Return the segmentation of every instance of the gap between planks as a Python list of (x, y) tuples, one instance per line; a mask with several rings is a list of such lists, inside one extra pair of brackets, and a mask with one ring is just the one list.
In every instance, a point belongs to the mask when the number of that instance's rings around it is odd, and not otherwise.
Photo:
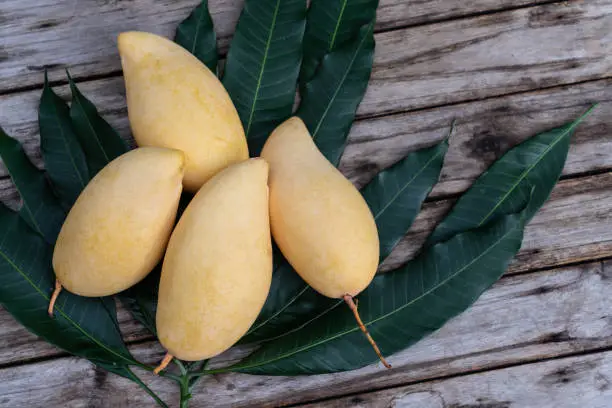
[[(508, 280), (518, 278), (516, 277), (526, 278), (540, 274), (548, 274), (568, 269), (586, 267), (595, 265), (599, 265), (603, 269), (606, 262), (612, 260), (611, 256), (599, 259), (591, 259), (573, 263), (553, 266), (546, 268), (536, 269), (517, 272), (503, 275), (495, 284), (502, 283)], [(132, 334), (134, 339), (125, 341), (126, 345), (133, 346), (152, 344), (158, 343), (157, 338), (148, 332), (149, 331), (131, 316), (131, 312), (119, 302), (117, 302), (117, 309), (118, 313), (128, 314), (132, 323), (138, 328), (137, 334)], [(74, 356), (60, 349), (55, 349), (59, 351), (55, 354), (30, 358), (3, 364), (0, 361), (0, 370), (5, 369), (46, 362)], [(125, 322), (120, 322), (120, 327), (125, 338)], [(440, 376), (434, 378), (450, 378), (464, 374), (456, 374), (458, 375)], [(484, 371), (489, 371), (489, 369), (480, 370), (476, 369), (465, 374), (467, 374)], [(0, 308), (0, 313), (8, 314), (8, 312)], [(508, 364), (508, 366), (522, 365), (522, 363)], [(417, 382), (410, 382), (402, 385), (409, 385)], [(548, 359), (546, 358), (534, 361), (543, 361)]]
[[(336, 407), (403, 407), (408, 406), (438, 408), (451, 407), (507, 408), (511, 406), (524, 407), (559, 407), (558, 403), (566, 404), (572, 397), (573, 407), (591, 405), (596, 399), (597, 407), (607, 408), (611, 397), (610, 386), (612, 379), (603, 375), (612, 372), (612, 354), (608, 348), (590, 353), (584, 353), (566, 357), (510, 366), (491, 371), (476, 372), (465, 375), (452, 376), (425, 382), (409, 384), (397, 387), (382, 388), (376, 391), (361, 393), (357, 392), (336, 398), (323, 399), (310, 403), (289, 405), (288, 407), (304, 406), (329, 408)], [(499, 389), (491, 390), (499, 385), (508, 386), (508, 379), (514, 383), (528, 381), (523, 386), (511, 387), (512, 391), (507, 393)], [(449, 401), (443, 397), (451, 383), (455, 383), (455, 391), (446, 396), (454, 401)], [(594, 370), (593, 377), (581, 383), (580, 378)], [(507, 401), (508, 395), (514, 393), (516, 389), (523, 396), (512, 395), (517, 400)], [(465, 386), (456, 387), (457, 383), (473, 386), (468, 392)], [(601, 362), (609, 369), (601, 369)], [(522, 375), (510, 374), (516, 372), (522, 372)], [(542, 396), (542, 390), (548, 394)], [(587, 407), (595, 408), (595, 404)], [(551, 401), (552, 396), (556, 401)]]
[[(292, 403), (302, 403), (323, 398), (361, 392), (364, 385), (369, 384), (371, 388), (385, 388), (391, 385), (420, 382), (469, 370), (507, 366), (512, 363), (540, 360), (552, 357), (574, 355), (589, 350), (600, 350), (612, 346), (612, 332), (608, 293), (612, 277), (609, 263), (596, 262), (578, 267), (560, 269), (527, 277), (511, 277), (502, 280), (482, 296), (472, 308), (408, 350), (394, 355), (395, 370), (386, 371), (374, 366), (345, 373), (305, 377), (277, 377), (228, 374), (204, 378), (194, 394), (194, 406), (230, 406), (269, 407)], [(107, 402), (115, 397), (117, 406), (141, 405), (148, 403), (147, 397), (132, 384), (115, 376), (109, 376), (102, 382), (95, 381), (99, 373), (86, 361), (66, 358), (48, 362), (0, 371), (6, 391), (15, 389), (6, 404), (19, 402), (37, 401), (45, 394), (51, 402), (77, 403), (98, 390)], [(162, 357), (164, 351), (156, 344), (144, 345), (130, 348), (139, 361), (151, 363)], [(174, 401), (177, 392), (172, 385), (146, 374), (143, 379), (155, 387), (166, 400)], [(26, 380), (38, 383), (42, 386), (32, 391), (16, 390), (17, 384)], [(234, 359), (237, 355), (230, 353), (223, 361)], [(472, 334), (481, 330), (484, 336), (476, 337)]]
[[(401, 20), (395, 21), (385, 21), (381, 24), (377, 24), (374, 30), (375, 34), (383, 34), (395, 31), (429, 26), (438, 24), (442, 24), (460, 20), (470, 19), (502, 13), (561, 3), (565, 3), (565, 0), (541, 0), (522, 3), (518, 5), (509, 5), (487, 10), (479, 10), (462, 14), (450, 15), (444, 15), (440, 17), (435, 17), (430, 20), (416, 21), (410, 21), (402, 24)], [(73, 75), (73, 79), (78, 83), (121, 76), (122, 70), (112, 70), (106, 73), (87, 75)], [(0, 90), (0, 96), (36, 90), (42, 86), (42, 82), (9, 89)], [(234, 33), (221, 35), (217, 42), (223, 44), (219, 50), (219, 59), (224, 60), (227, 54), (228, 48), (227, 43)], [(61, 86), (68, 84), (68, 79), (53, 79), (48, 82), (52, 87)], [(383, 0), (380, 8), (382, 9), (389, 5)]]
[[(298, 403), (285, 405), (284, 408), (290, 408), (304, 406), (309, 406), (322, 403), (335, 401), (358, 396), (365, 396), (378, 393), (382, 391), (388, 391), (416, 385), (454, 379), (492, 372), (502, 370), (539, 364), (549, 362), (589, 356), (593, 355), (602, 354), (612, 351), (612, 345), (605, 347), (597, 348), (550, 357), (506, 364), (500, 364), (496, 366), (468, 371), (447, 375), (442, 375), (420, 380), (410, 382), (395, 384), (387, 387), (373, 388), (332, 397), (311, 400)], [(486, 408), (489, 406), (486, 405), (478, 408)]]

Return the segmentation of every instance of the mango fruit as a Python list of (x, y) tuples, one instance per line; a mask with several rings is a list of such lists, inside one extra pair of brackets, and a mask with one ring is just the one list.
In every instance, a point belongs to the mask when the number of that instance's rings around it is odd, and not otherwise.
[(64, 288), (77, 295), (93, 297), (116, 294), (132, 286), (144, 278), (161, 259), (174, 224), (182, 188), (182, 180), (184, 172), (184, 154), (177, 150), (149, 147), (133, 150), (113, 160), (96, 175), (85, 188), (70, 211), (62, 227), (55, 246), (52, 263), (58, 281)]
[(205, 184), (195, 196), (181, 217), (170, 239), (162, 269), (156, 320), (159, 340), (168, 351), (167, 362), (170, 355), (189, 361), (207, 359), (227, 350), (245, 334), (255, 320), (264, 304), (270, 288), (272, 271), (272, 255), (268, 208), (268, 165), (263, 159), (252, 159), (224, 169)]
[(293, 117), (284, 122), (275, 129), (265, 144), (261, 156), (269, 163), (270, 217), (272, 234), (282, 253), (301, 277), (319, 293), (332, 298), (342, 298), (346, 295), (355, 296), (368, 286), (376, 273), (379, 257), (379, 242), (376, 224), (367, 204), (359, 192), (319, 151), (301, 118)]
[(184, 184), (186, 190), (195, 192), (217, 172), (231, 164), (247, 160), (249, 155), (244, 131), (238, 114), (228, 94), (214, 73), (194, 56), (177, 44), (165, 38), (153, 34), (141, 32), (126, 32), (119, 35), (118, 44), (125, 81), (129, 119), (135, 140), (139, 146), (157, 146), (182, 150), (186, 156), (186, 166)]

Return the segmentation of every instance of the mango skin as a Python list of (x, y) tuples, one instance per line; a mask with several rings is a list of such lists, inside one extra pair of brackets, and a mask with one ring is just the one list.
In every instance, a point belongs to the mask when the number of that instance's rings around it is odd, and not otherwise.
[(161, 259), (175, 220), (182, 187), (182, 179), (184, 171), (184, 155), (180, 151), (160, 148), (148, 147), (133, 150), (115, 159), (100, 171), (85, 188), (70, 211), (62, 227), (55, 246), (52, 263), (58, 280), (69, 291), (78, 295), (92, 297), (112, 295), (129, 288), (144, 278)]
[(379, 257), (379, 240), (376, 225), (370, 209), (357, 189), (321, 154), (301, 119), (293, 116), (274, 130), (264, 146), (261, 155), (270, 165), (269, 185), (270, 189), (270, 213), (272, 234), (283, 254), (302, 278), (319, 293), (332, 298), (340, 298), (347, 295), (355, 296), (368, 286), (376, 273)]
[(245, 135), (239, 116), (228, 94), (219, 80), (203, 63), (176, 43), (157, 35), (141, 32), (126, 32), (119, 35), (118, 42), (126, 88), (129, 121), (138, 146), (158, 146), (182, 150), (186, 156), (185, 189), (195, 193), (210, 177), (231, 164), (246, 160), (249, 156)]
[(263, 159), (252, 159), (223, 170), (203, 186), (186, 209), (170, 239), (162, 270), (156, 319), (159, 340), (169, 353), (183, 360), (192, 361), (210, 358), (228, 349), (242, 337), (254, 322), (264, 304), (270, 288), (272, 272), (272, 256), (268, 209), (268, 194), (267, 189), (268, 165)]

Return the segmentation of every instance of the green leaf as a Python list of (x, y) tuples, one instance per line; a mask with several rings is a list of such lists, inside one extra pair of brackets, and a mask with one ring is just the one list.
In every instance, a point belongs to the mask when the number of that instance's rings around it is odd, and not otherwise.
[(92, 177), (112, 160), (128, 151), (128, 149), (125, 143), (114, 129), (101, 117), (96, 108), (79, 90), (67, 71), (68, 77), (72, 94), (72, 102), (70, 112), (70, 116), (79, 141), (83, 150), (85, 153), (90, 176)]
[(201, 2), (186, 19), (181, 22), (177, 28), (174, 41), (186, 49), (206, 65), (212, 72), (217, 73), (218, 54), (217, 49), (216, 35), (211, 17), (209, 12), (207, 0), (202, 0)]
[[(411, 153), (404, 159), (378, 174), (361, 192), (373, 213), (379, 230), (381, 261), (385, 259), (409, 229), (419, 211), (422, 203), (438, 179), (442, 166), (444, 156), (448, 148), (448, 141), (444, 141), (430, 148)], [(303, 281), (280, 252), (276, 250), (274, 257), (277, 264), (274, 270), (270, 294), (257, 320), (240, 343), (268, 341), (296, 329), (337, 302), (319, 294)]]
[(566, 160), (572, 135), (575, 129), (595, 107), (576, 120), (561, 127), (543, 133), (529, 139), (510, 150), (490, 167), (457, 202), (447, 216), (436, 228), (427, 240), (426, 245), (431, 245), (445, 240), (460, 232), (478, 227), (499, 216), (516, 212), (524, 205), (535, 187), (526, 216), (529, 221), (549, 197), (561, 174)]
[(295, 98), (296, 90), (302, 55), (301, 51), (306, 19), (306, 0), (278, 0), (272, 1), (246, 0), (227, 58), (223, 82), (236, 107), (242, 121), (252, 155), (258, 155), (270, 132), (279, 124), (291, 115)]
[[(385, 356), (389, 356), (408, 347), (438, 329), (450, 319), (464, 311), (489, 287), (503, 274), (508, 264), (519, 249), (522, 241), (525, 213), (502, 216), (498, 220), (478, 229), (457, 235), (448, 241), (429, 248), (402, 268), (376, 277), (371, 285), (358, 297), (360, 315)], [(359, 329), (350, 311), (339, 300), (335, 305), (319, 317), (298, 330), (263, 345), (244, 360), (230, 367), (209, 372), (236, 371), (252, 374), (273, 375), (293, 375), (326, 373), (356, 369), (377, 361), (377, 356)]]
[(8, 136), (0, 127), (0, 157), (3, 161), (18, 191), (23, 202), (20, 214), (30, 227), (46, 240), (50, 245), (54, 243), (61, 228), (65, 215), (45, 177), (44, 173), (35, 167), (29, 160), (18, 141)]
[(108, 368), (116, 367), (119, 375), (126, 375), (121, 368), (128, 364), (137, 364), (123, 343), (116, 319), (114, 305), (111, 299), (87, 298), (74, 295), (66, 291), (61, 293), (55, 306), (55, 318), (49, 318), (47, 310), (55, 279), (51, 265), (52, 247), (31, 231), (17, 215), (3, 206), (0, 206), (0, 293), (0, 304), (29, 330), (47, 341), (75, 355), (87, 358)]
[(65, 208), (69, 210), (89, 181), (89, 174), (85, 157), (72, 125), (68, 105), (53, 91), (48, 82), (47, 74), (45, 71), (44, 86), (39, 105), (39, 126), (41, 139), (40, 143), (46, 171), (52, 183), (54, 190)]
[(286, 334), (302, 325), (320, 312), (326, 309), (336, 301), (319, 294), (306, 284), (279, 251), (275, 256), (278, 263), (274, 270), (269, 296), (256, 321), (245, 336), (241, 339), (240, 343), (247, 343), (269, 341), (275, 338)]
[(344, 148), (349, 131), (354, 120), (357, 109), (366, 91), (372, 69), (374, 50), (373, 22), (361, 28), (358, 36), (354, 40), (326, 55), (311, 81), (304, 85), (302, 92), (302, 100), (296, 114), (304, 121), (318, 147), (329, 161), (337, 165)]
[(308, 13), (306, 30), (304, 40), (303, 60), (300, 75), (300, 86), (302, 87), (311, 79), (324, 56), (328, 53), (344, 45), (358, 34), (361, 27), (375, 20), (379, 0), (312, 0)]
[(124, 305), (130, 310), (134, 318), (150, 331), (153, 335), (157, 335), (156, 326), (156, 312), (161, 270), (161, 262), (157, 267), (140, 282), (120, 294), (119, 298)]
[(405, 235), (414, 221), (420, 210), (422, 204), (438, 180), (442, 168), (444, 157), (448, 148), (448, 140), (443, 141), (432, 147), (411, 153), (403, 159), (388, 169), (379, 173), (371, 182), (362, 189), (362, 193), (370, 207), (375, 218), (379, 234), (380, 244), (380, 261), (382, 262)]

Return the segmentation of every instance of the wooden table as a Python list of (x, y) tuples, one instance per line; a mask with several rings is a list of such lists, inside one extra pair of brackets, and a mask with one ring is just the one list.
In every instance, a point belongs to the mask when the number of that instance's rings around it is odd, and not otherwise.
[[(592, 408), (612, 407), (612, 144), (612, 0), (582, 0), (559, 2), (547, 0), (381, 0), (378, 19), (376, 61), (371, 85), (359, 111), (341, 167), (358, 185), (411, 150), (440, 141), (454, 117), (458, 125), (440, 182), (390, 264), (399, 264), (411, 256), (454, 200), (498, 155), (525, 138), (574, 118), (596, 100), (603, 104), (576, 132), (563, 177), (549, 201), (528, 226), (523, 248), (505, 276), (470, 309), (433, 335), (408, 350), (390, 357), (394, 370), (371, 367), (347, 373), (309, 377), (262, 377), (234, 374), (206, 377), (197, 388), (193, 407), (302, 405), (389, 407), (569, 407)], [(0, 125), (24, 143), (27, 153), (40, 165), (36, 111), (45, 65), (53, 82), (65, 85), (64, 67), (69, 67), (81, 88), (122, 135), (129, 137), (123, 83), (115, 42), (117, 33), (131, 28), (171, 35), (176, 26), (200, 0), (1, 0), (0, 5)], [(122, 407), (153, 406), (152, 400), (134, 384), (100, 370), (85, 360), (71, 357), (31, 335), (0, 309), (0, 407)], [(120, 308), (119, 317), (126, 341), (137, 358), (152, 363), (160, 359), (164, 350)], [(210, 0), (222, 50), (224, 54), (240, 9), (241, 0)], [(145, 374), (146, 381), (168, 401), (178, 401), (175, 385)], [(14, 206), (19, 198), (2, 166), (0, 170), (0, 199)], [(66, 86), (57, 88), (66, 96)]]

